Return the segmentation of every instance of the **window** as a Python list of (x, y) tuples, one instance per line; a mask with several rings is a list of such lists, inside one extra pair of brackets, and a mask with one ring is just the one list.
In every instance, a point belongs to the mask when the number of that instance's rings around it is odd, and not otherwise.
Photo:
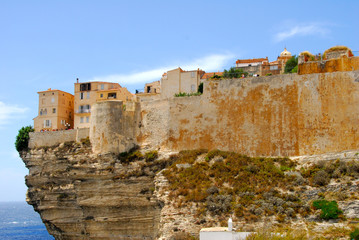
[(46, 107), (43, 113), (45, 115), (47, 115), (47, 110)]
[(195, 76), (195, 72), (191, 72), (191, 77), (194, 78)]
[(90, 99), (90, 92), (87, 92), (87, 99)]
[(43, 112), (41, 108), (39, 115), (40, 113), (40, 116), (43, 115)]
[(191, 87), (191, 92), (195, 92), (196, 90), (196, 88), (194, 84), (192, 84)]
[(84, 99), (84, 93), (82, 91), (80, 94), (80, 99)]
[(103, 94), (100, 94), (100, 98), (103, 98)]
[(80, 91), (90, 91), (91, 89), (91, 83), (83, 83), (85, 84), (80, 84)]
[(65, 123), (65, 120), (61, 120), (61, 124), (64, 125), (65, 125), (66, 121)]
[(54, 95), (54, 93), (51, 94)]
[(86, 123), (89, 123), (89, 117), (86, 117)]
[(56, 113), (56, 108), (53, 108), (52, 111), (52, 113)]
[(51, 99), (51, 103), (54, 103), (55, 102), (55, 98), (53, 96)]
[(101, 90), (104, 90), (104, 84), (101, 84), (100, 86)]
[(84, 117), (80, 117), (80, 123), (83, 123), (84, 121)]
[(44, 106), (45, 103), (45, 98), (41, 98), (43, 99), (41, 101)]
[(115, 99), (116, 97), (116, 93), (108, 93), (108, 99)]
[(278, 66), (276, 65), (274, 66), (270, 66), (270, 70), (277, 70), (278, 68)]
[(51, 120), (44, 120), (44, 126), (47, 127), (51, 127)]

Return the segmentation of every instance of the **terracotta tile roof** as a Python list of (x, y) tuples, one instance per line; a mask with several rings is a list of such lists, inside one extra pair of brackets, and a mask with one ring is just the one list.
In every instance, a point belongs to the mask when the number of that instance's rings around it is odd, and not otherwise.
[(268, 61), (268, 57), (264, 58), (260, 58), (246, 59), (240, 59), (242, 60), (238, 59), (236, 62), (236, 64), (243, 63), (253, 63), (262, 62), (266, 62)]
[(213, 76), (215, 75), (222, 76), (223, 74), (223, 72), (212, 72), (208, 73), (204, 73), (201, 77), (201, 79), (208, 79)]

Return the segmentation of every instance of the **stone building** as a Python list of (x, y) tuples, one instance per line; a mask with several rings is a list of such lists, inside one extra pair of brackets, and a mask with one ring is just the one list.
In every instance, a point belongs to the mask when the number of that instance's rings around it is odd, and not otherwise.
[(74, 103), (75, 114), (74, 117), (74, 128), (86, 128), (90, 127), (91, 106), (98, 101), (102, 101), (115, 100), (124, 102), (133, 100), (133, 95), (125, 88), (121, 87), (119, 83), (103, 82), (86, 82), (82, 83), (76, 82), (74, 88), (75, 88)]
[(285, 65), (288, 60), (292, 57), (291, 53), (285, 48), (284, 51), (281, 52), (280, 56), (278, 56), (276, 61), (270, 62), (268, 61), (268, 57), (264, 58), (245, 59), (239, 60), (239, 58), (236, 62), (236, 68), (241, 69), (245, 72), (248, 72), (250, 76), (256, 75), (263, 76), (270, 74), (271, 75), (281, 74), (284, 73)]
[(34, 118), (34, 128), (36, 132), (43, 131), (47, 131), (68, 129), (74, 127), (74, 96), (71, 94), (60, 90), (50, 89), (43, 91), (38, 92), (39, 96), (39, 101), (38, 116)]
[(170, 98), (174, 97), (174, 95), (182, 92), (187, 93), (193, 93), (197, 92), (201, 77), (205, 72), (199, 69), (188, 71), (184, 71), (180, 67), (169, 71), (162, 76), (161, 81), (161, 98)]
[(241, 69), (245, 72), (248, 72), (250, 76), (251, 75), (262, 75), (261, 72), (261, 68), (263, 64), (268, 63), (268, 57), (264, 58), (260, 58), (248, 59), (238, 59), (236, 62), (236, 67), (237, 69)]
[(161, 93), (161, 83), (159, 79), (158, 81), (156, 81), (149, 83), (145, 84), (144, 93)]

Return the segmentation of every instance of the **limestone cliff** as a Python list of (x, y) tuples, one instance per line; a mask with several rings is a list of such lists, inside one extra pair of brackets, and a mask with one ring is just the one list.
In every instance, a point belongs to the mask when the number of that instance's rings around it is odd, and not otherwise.
[(26, 177), (26, 184), (28, 188), (27, 200), (41, 216), (50, 234), (59, 240), (72, 239), (155, 239), (158, 233), (161, 207), (161, 203), (153, 194), (154, 187), (152, 170), (149, 166), (145, 172), (138, 172), (141, 167), (139, 163), (129, 164), (122, 164), (114, 154), (97, 155), (92, 154), (90, 147), (85, 144), (73, 143), (69, 142), (56, 147), (49, 148), (33, 149), (26, 153), (22, 153), (22, 158), (30, 172)]

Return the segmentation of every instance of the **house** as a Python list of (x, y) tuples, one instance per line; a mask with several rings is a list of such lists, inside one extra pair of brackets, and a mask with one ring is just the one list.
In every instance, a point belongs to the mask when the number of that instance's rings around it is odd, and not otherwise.
[(158, 81), (156, 81), (149, 83), (145, 84), (144, 93), (160, 93), (161, 91), (161, 83), (159, 79)]
[(38, 116), (34, 118), (34, 128), (36, 132), (43, 131), (62, 130), (72, 128), (74, 127), (74, 97), (72, 94), (59, 90), (49, 88), (48, 90), (38, 92), (39, 96), (39, 101)]
[(288, 60), (293, 57), (292, 56), (291, 54), (285, 47), (284, 51), (281, 52), (280, 56), (278, 56), (276, 61), (269, 62), (268, 57), (264, 58), (247, 59), (239, 60), (236, 61), (236, 68), (241, 69), (245, 72), (248, 72), (250, 76), (257, 75), (263, 76), (268, 75), (273, 75), (280, 74), (284, 73), (285, 65)]
[(98, 101), (107, 101), (111, 100), (120, 101), (124, 101), (124, 102), (133, 100), (133, 95), (125, 88), (121, 87), (119, 83), (103, 82), (89, 82), (79, 83), (78, 79), (74, 86), (75, 92), (74, 99), (74, 128), (86, 128), (90, 127), (91, 106)]
[(264, 58), (245, 59), (239, 60), (239, 58), (236, 62), (236, 67), (237, 69), (241, 69), (245, 72), (248, 72), (250, 76), (257, 75), (262, 75), (261, 72), (261, 66), (264, 64), (269, 62), (268, 59), (268, 57)]
[(172, 98), (177, 94), (182, 92), (187, 93), (193, 93), (197, 92), (201, 77), (205, 72), (199, 69), (188, 71), (183, 71), (180, 67), (169, 71), (162, 76), (161, 81), (161, 98)]

